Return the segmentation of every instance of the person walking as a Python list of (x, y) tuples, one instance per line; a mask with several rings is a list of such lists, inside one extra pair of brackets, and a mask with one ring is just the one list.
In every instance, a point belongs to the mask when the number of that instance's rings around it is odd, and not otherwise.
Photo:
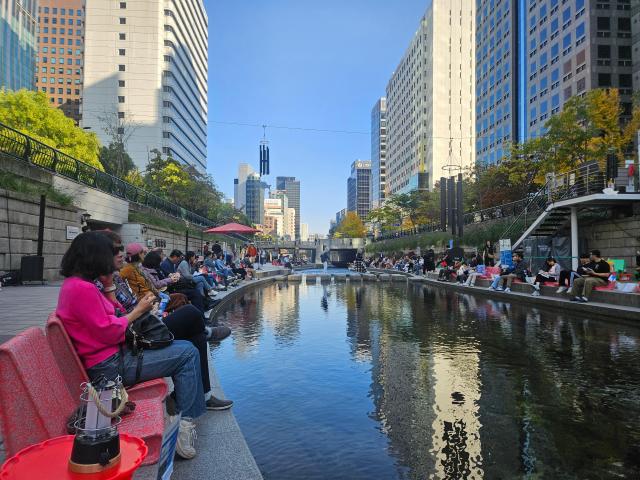
[(323, 264), (323, 271), (326, 273), (328, 271), (328, 267), (329, 253), (327, 249), (326, 250), (326, 246), (322, 254), (321, 255), (321, 261)]

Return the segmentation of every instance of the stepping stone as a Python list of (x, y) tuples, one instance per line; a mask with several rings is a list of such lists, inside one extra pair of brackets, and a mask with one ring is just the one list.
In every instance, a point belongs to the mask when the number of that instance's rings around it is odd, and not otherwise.
[(309, 284), (316, 284), (317, 282), (317, 276), (315, 275), (306, 275), (306, 283)]
[(379, 278), (380, 281), (391, 281), (391, 275), (389, 274), (380, 274), (378, 278)]
[(374, 282), (378, 280), (377, 276), (374, 274), (369, 273), (366, 273), (362, 274), (362, 280), (365, 281), (374, 281)]
[(298, 274), (291, 274), (287, 276), (288, 281), (293, 282), (301, 282), (302, 280), (302, 275)]
[(394, 282), (405, 282), (407, 281), (407, 277), (400, 275), (394, 274), (396, 275), (391, 275), (393, 283)]

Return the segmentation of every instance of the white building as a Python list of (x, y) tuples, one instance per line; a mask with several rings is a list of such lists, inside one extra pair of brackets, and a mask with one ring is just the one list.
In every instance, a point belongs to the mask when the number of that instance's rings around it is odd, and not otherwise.
[(475, 159), (475, 2), (466, 0), (433, 0), (421, 21), (418, 29), (386, 88), (387, 108), (387, 142), (386, 187), (389, 194), (401, 193), (420, 188), (431, 189), (441, 177), (459, 172), (445, 169), (445, 165), (452, 164), (462, 168), (473, 165)]
[(139, 169), (145, 169), (151, 150), (156, 149), (205, 173), (207, 165), (207, 135), (208, 19), (202, 0), (179, 1), (163, 0), (128, 0), (124, 2), (97, 0), (86, 0), (85, 36), (84, 84), (81, 125), (94, 131), (105, 145), (110, 142), (110, 136), (103, 131), (107, 123), (113, 128), (125, 128), (125, 135), (130, 132), (131, 136), (126, 143), (127, 150)]
[(296, 212), (295, 208), (290, 207), (286, 208), (285, 221), (285, 238), (287, 237), (291, 240), (297, 239), (295, 233), (296, 219)]
[(238, 175), (236, 179), (234, 179), (234, 208), (246, 214), (246, 182), (248, 177), (252, 174), (256, 173), (250, 165), (245, 163), (240, 163), (238, 169)]
[(276, 236), (279, 238), (283, 238), (285, 234), (285, 217), (283, 213), (283, 200), (280, 198), (272, 198), (264, 199), (264, 218), (265, 216), (264, 224), (268, 233)]
[(301, 223), (300, 226), (300, 240), (304, 242), (308, 241), (309, 239), (309, 225), (305, 223)]

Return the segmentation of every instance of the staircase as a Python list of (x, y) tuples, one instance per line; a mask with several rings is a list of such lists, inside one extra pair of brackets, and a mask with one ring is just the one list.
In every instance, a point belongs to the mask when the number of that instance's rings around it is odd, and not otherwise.
[(571, 208), (561, 207), (555, 207), (552, 203), (545, 210), (529, 227), (517, 241), (512, 245), (512, 249), (516, 249), (528, 236), (538, 237), (549, 237), (555, 235), (561, 227), (565, 226), (569, 221), (571, 212)]

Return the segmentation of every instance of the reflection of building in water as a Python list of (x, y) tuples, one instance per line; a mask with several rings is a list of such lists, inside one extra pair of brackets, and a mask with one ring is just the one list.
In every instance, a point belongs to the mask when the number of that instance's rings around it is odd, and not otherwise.
[[(371, 362), (371, 353), (370, 349), (371, 345), (370, 324), (372, 317), (372, 313), (368, 307), (370, 302), (368, 297), (365, 293), (365, 287), (362, 285), (352, 285), (345, 286), (344, 300), (345, 300), (347, 316), (347, 337), (351, 347), (351, 353), (357, 361), (366, 362)], [(372, 291), (368, 290), (369, 294)]]
[(299, 305), (300, 289), (307, 289), (306, 285), (285, 284), (280, 288), (275, 287), (262, 289), (263, 299), (261, 303), (262, 309), (261, 315), (264, 319), (265, 325), (273, 329), (274, 335), (278, 343), (290, 343), (299, 337)]

